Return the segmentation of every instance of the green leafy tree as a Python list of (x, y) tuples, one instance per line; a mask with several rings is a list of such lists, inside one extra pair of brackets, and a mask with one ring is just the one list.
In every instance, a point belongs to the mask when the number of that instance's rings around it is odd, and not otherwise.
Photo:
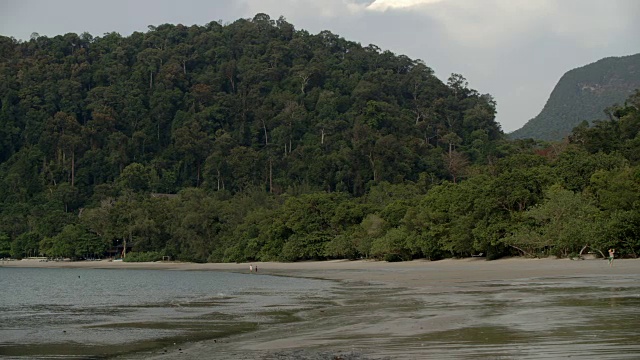
[(149, 190), (150, 186), (150, 176), (149, 171), (144, 165), (137, 163), (132, 163), (124, 168), (117, 181), (122, 188), (130, 191), (137, 192), (145, 192)]
[(46, 237), (40, 241), (41, 252), (50, 257), (78, 258), (92, 256), (95, 254), (102, 254), (106, 249), (105, 244), (100, 240), (98, 236), (87, 231), (87, 229), (80, 225), (66, 225), (59, 234), (53, 237)]
[(372, 245), (371, 254), (375, 257), (383, 259), (392, 262), (397, 261), (410, 260), (412, 257), (412, 253), (407, 243), (408, 233), (404, 227), (393, 228), (388, 231), (381, 237), (375, 240)]
[(0, 233), (0, 257), (7, 257), (11, 256), (11, 246), (12, 244), (11, 239), (8, 235), (4, 233)]
[(640, 169), (636, 169), (627, 167), (610, 170), (598, 170), (591, 176), (588, 191), (594, 194), (600, 207), (605, 210), (612, 211), (618, 210), (627, 211), (632, 209), (635, 203), (640, 200), (640, 173)]
[(602, 242), (602, 232), (604, 221), (600, 210), (587, 199), (581, 195), (557, 186), (549, 188), (545, 201), (527, 211), (525, 216), (532, 221), (525, 224), (512, 235), (505, 240), (506, 243), (517, 248), (526, 253), (531, 254), (548, 253), (558, 256), (566, 257), (575, 254), (579, 254), (583, 248)]
[(38, 256), (44, 252), (41, 248), (40, 244), (42, 237), (38, 234), (34, 232), (26, 232), (16, 237), (12, 242), (10, 251), (12, 258), (20, 258), (34, 256)]
[(592, 155), (587, 153), (584, 149), (578, 148), (569, 148), (559, 156), (554, 165), (557, 175), (561, 182), (568, 190), (577, 191), (582, 191), (588, 186), (591, 176), (598, 170), (610, 170), (619, 167), (625, 167), (628, 163), (625, 158), (616, 153), (612, 154), (598, 153)]
[(331, 225), (331, 220), (335, 211), (336, 204), (346, 200), (342, 194), (329, 194), (316, 193), (288, 199), (283, 206), (282, 211), (283, 222), (291, 231), (290, 235), (285, 241), (282, 252), (283, 260), (314, 259), (319, 259), (323, 258), (325, 253), (324, 248), (325, 244), (331, 240), (335, 234), (335, 230)]
[(626, 211), (617, 211), (613, 213), (606, 219), (606, 223), (602, 230), (603, 235), (599, 242), (594, 244), (594, 247), (604, 258), (608, 248), (615, 248), (620, 256), (630, 256), (637, 258), (640, 253), (640, 218), (638, 210), (638, 205), (634, 205), (634, 209)]

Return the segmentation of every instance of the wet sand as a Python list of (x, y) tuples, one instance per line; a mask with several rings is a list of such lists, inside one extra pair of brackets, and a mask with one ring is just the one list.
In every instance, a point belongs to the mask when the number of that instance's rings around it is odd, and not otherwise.
[(640, 260), (630, 259), (616, 259), (613, 267), (609, 267), (606, 261), (601, 259), (575, 260), (549, 258), (543, 259), (510, 258), (486, 262), (484, 258), (469, 258), (467, 259), (450, 259), (438, 261), (417, 260), (408, 262), (391, 263), (380, 261), (359, 260), (355, 261), (343, 260), (318, 261), (287, 263), (266, 262), (246, 263), (208, 263), (204, 264), (173, 262), (157, 262), (133, 263), (118, 261), (80, 261), (76, 262), (60, 261), (21, 260), (15, 261), (0, 261), (0, 267), (72, 268), (119, 269), (148, 269), (244, 272), (249, 273), (249, 265), (257, 266), (258, 274), (303, 277), (352, 282), (365, 282), (375, 284), (415, 288), (452, 287), (459, 282), (501, 280), (538, 277), (563, 276), (583, 276), (609, 274), (640, 274)]
[[(391, 263), (374, 261), (335, 261), (284, 263), (253, 263), (261, 274), (335, 280), (341, 285), (328, 303), (324, 298), (314, 306), (295, 314), (296, 320), (290, 323), (259, 327), (256, 331), (223, 339), (176, 345), (175, 349), (170, 348), (133, 356), (137, 358), (171, 359), (179, 353), (181, 358), (192, 359), (205, 357), (245, 359), (299, 359), (460, 358), (554, 358), (576, 355), (584, 357), (613, 358), (640, 356), (640, 334), (634, 329), (639, 319), (635, 310), (640, 303), (637, 290), (640, 261), (617, 259), (611, 268), (605, 260), (529, 259), (515, 258), (486, 262), (482, 257), (469, 259)], [(99, 261), (89, 262), (43, 262), (36, 260), (0, 262), (0, 266), (130, 269), (205, 270), (249, 273), (249, 263), (235, 264), (200, 264), (167, 262), (135, 263)], [(620, 332), (593, 345), (612, 325)], [(613, 310), (620, 323), (607, 323)]]

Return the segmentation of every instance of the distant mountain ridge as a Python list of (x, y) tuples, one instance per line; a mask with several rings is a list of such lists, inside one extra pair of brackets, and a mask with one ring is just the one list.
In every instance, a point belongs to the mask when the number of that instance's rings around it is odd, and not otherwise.
[(559, 140), (570, 134), (573, 128), (585, 120), (590, 123), (605, 118), (604, 110), (615, 104), (622, 104), (632, 94), (634, 90), (640, 88), (640, 54), (627, 56), (605, 58), (598, 61), (569, 71), (564, 74), (556, 85), (542, 111), (534, 118), (528, 121), (522, 128), (515, 131), (508, 136), (513, 139), (522, 138), (532, 138), (542, 140)]

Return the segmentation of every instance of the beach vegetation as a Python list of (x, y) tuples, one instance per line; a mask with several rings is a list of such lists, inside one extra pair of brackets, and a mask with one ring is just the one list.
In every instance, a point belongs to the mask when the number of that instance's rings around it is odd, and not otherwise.
[(162, 260), (163, 256), (161, 252), (148, 251), (150, 252), (129, 252), (123, 260), (126, 262), (153, 262)]
[(1, 233), (0, 234), (0, 257), (4, 258), (6, 257), (10, 257), (11, 255), (11, 243), (12, 245), (11, 239), (7, 234)]

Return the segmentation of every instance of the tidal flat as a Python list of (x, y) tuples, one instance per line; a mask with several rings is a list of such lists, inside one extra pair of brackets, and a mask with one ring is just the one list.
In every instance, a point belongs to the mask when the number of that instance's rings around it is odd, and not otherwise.
[[(432, 261), (393, 263), (366, 261), (339, 261), (296, 263), (259, 263), (260, 275), (248, 274), (248, 264), (194, 264), (160, 263), (138, 264), (100, 262), (55, 264), (54, 267), (85, 269), (100, 267), (107, 269), (139, 269), (184, 270), (187, 277), (210, 273), (233, 273), (251, 284), (231, 296), (222, 298), (208, 297), (206, 289), (178, 310), (169, 311), (151, 320), (117, 321), (78, 326), (79, 331), (101, 330), (111, 334), (152, 333), (151, 337), (104, 348), (93, 356), (97, 358), (144, 359), (173, 359), (179, 354), (181, 359), (412, 359), (433, 358), (469, 359), (484, 358), (519, 359), (562, 358), (572, 356), (597, 359), (640, 358), (640, 314), (640, 260), (617, 260), (613, 269), (604, 260), (508, 259), (487, 262), (480, 259)], [(44, 343), (28, 346), (20, 343), (20, 336), (13, 336), (14, 345), (0, 339), (0, 355), (20, 358), (38, 356), (25, 350), (48, 346)], [(51, 355), (60, 354), (59, 344), (51, 344)], [(88, 344), (81, 340), (74, 342), (76, 352)], [(292, 291), (279, 287), (294, 283), (301, 287)], [(123, 346), (127, 351), (105, 350)], [(104, 316), (100, 309), (94, 316)], [(280, 280), (285, 282), (281, 285), (273, 285)]]

